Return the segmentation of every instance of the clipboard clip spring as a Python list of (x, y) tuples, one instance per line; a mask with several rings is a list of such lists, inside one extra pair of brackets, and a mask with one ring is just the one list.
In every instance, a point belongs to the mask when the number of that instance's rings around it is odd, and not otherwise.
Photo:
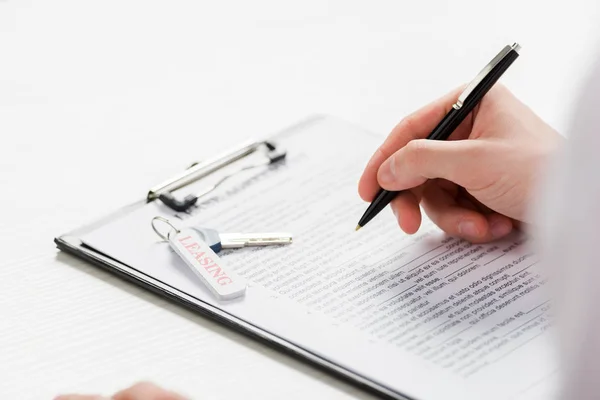
[[(198, 200), (214, 191), (220, 185), (228, 179), (241, 173), (252, 169), (280, 162), (286, 158), (286, 151), (278, 148), (272, 141), (251, 141), (208, 160), (194, 164), (185, 171), (163, 183), (153, 188), (148, 192), (147, 199), (148, 202), (158, 199), (162, 201), (168, 207), (178, 212), (185, 212), (195, 205)], [(188, 195), (181, 199), (177, 198), (172, 192), (189, 184), (207, 176), (223, 168), (261, 150), (264, 154), (264, 159), (254, 164), (245, 166), (223, 177), (214, 184), (198, 193)]]

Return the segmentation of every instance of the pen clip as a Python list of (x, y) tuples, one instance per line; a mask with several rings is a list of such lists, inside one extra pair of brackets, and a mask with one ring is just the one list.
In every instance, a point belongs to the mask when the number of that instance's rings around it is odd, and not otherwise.
[(494, 68), (503, 58), (513, 50), (518, 52), (520, 48), (521, 48), (519, 44), (515, 43), (511, 46), (505, 46), (479, 73), (468, 85), (458, 98), (457, 102), (452, 106), (456, 109), (460, 109), (468, 97), (473, 91), (481, 82)]

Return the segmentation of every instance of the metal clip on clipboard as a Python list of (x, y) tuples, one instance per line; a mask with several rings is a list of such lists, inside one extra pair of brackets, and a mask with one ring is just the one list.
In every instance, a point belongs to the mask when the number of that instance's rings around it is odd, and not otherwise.
[[(212, 192), (221, 184), (228, 179), (245, 171), (279, 162), (285, 159), (286, 155), (286, 151), (279, 149), (272, 141), (250, 141), (208, 160), (193, 165), (188, 169), (168, 180), (150, 189), (147, 195), (147, 202), (153, 201), (158, 199), (170, 208), (178, 212), (185, 212), (197, 203), (198, 200)], [(213, 185), (195, 194), (190, 194), (181, 199), (177, 198), (172, 192), (205, 177), (237, 161), (256, 153), (257, 152), (263, 152), (265, 157), (263, 161), (242, 167), (236, 171), (229, 174), (223, 177)]]

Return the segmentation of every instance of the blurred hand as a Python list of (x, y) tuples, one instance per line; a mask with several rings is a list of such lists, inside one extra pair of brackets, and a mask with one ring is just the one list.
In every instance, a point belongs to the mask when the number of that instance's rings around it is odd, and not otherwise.
[(141, 382), (119, 392), (110, 397), (106, 397), (97, 395), (79, 395), (75, 394), (58, 396), (53, 400), (187, 400), (187, 399), (173, 392), (165, 390), (151, 383), (145, 382)]
[(371, 158), (359, 182), (359, 194), (366, 201), (371, 201), (380, 187), (389, 190), (408, 190), (393, 201), (391, 205), (401, 228), (408, 234), (417, 232), (421, 222), (420, 204), (431, 220), (447, 233), (476, 243), (490, 241), (507, 235), (521, 222), (529, 222), (526, 215), (532, 195), (538, 185), (538, 178), (545, 161), (556, 149), (564, 139), (499, 83), (484, 98), (447, 141), (424, 140), (449, 110), (462, 90), (458, 89), (419, 110), (399, 123)]

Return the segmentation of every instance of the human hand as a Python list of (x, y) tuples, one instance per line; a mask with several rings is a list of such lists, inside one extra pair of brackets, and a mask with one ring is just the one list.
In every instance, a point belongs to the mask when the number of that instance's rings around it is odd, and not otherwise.
[(173, 392), (165, 390), (149, 382), (141, 382), (116, 393), (110, 397), (106, 397), (97, 395), (86, 395), (70, 394), (58, 396), (53, 400), (187, 400), (187, 399)]
[(448, 234), (474, 242), (486, 242), (505, 236), (522, 222), (529, 222), (526, 214), (544, 163), (561, 142), (562, 137), (501, 85), (497, 85), (491, 89), (474, 110), (453, 133), (447, 141), (424, 140), (448, 111), (463, 89), (457, 89), (405, 118), (393, 130), (368, 163), (359, 182), (359, 194), (363, 200), (371, 202), (380, 187), (387, 190), (407, 190), (392, 201), (391, 206), (402, 230), (409, 234), (416, 233), (421, 223), (420, 204), (431, 220)]

